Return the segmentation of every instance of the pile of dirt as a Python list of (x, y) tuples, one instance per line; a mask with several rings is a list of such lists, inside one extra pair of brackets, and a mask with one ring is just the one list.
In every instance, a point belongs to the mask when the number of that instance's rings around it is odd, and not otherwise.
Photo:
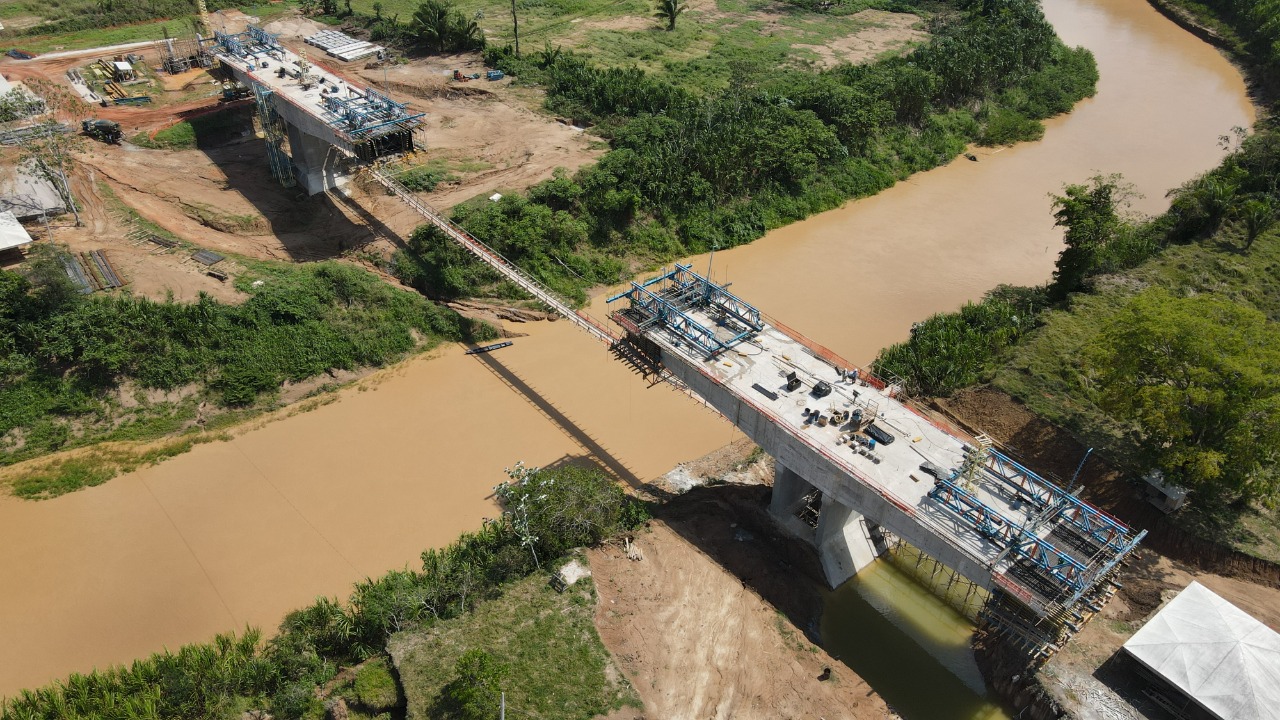
[[(601, 600), (595, 619), (601, 638), (644, 701), (645, 718), (882, 718), (890, 714), (886, 705), (860, 677), (805, 638), (803, 628), (815, 627), (821, 610), (822, 572), (812, 548), (777, 533), (766, 511), (769, 487), (725, 485), (695, 489), (663, 505), (648, 530), (635, 536), (631, 553), (616, 545), (593, 550), (588, 556)], [(819, 679), (829, 667), (830, 680)]]

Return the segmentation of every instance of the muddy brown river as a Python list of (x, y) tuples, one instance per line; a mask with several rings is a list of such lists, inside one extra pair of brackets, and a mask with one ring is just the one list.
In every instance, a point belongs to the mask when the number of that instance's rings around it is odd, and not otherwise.
[[(252, 624), (273, 628), (285, 612), (323, 594), (345, 594), (352, 582), (416, 562), (422, 548), (448, 542), (496, 512), (490, 492), (517, 459), (540, 466), (590, 454), (637, 483), (736, 439), (735, 429), (686, 397), (663, 387), (652, 388), (565, 322), (520, 328), (531, 334), (511, 347), (477, 360), (452, 347), (401, 365), (340, 393), (338, 400), (88, 490), (43, 503), (0, 497), (0, 694)], [(853, 360), (865, 363), (883, 346), (906, 337), (910, 323), (973, 299), (1000, 282), (1037, 283), (1048, 278), (1061, 241), (1049, 215), (1049, 193), (1099, 172), (1122, 172), (1147, 196), (1138, 209), (1154, 213), (1164, 205), (1164, 192), (1218, 162), (1217, 137), (1254, 119), (1240, 75), (1218, 53), (1164, 19), (1141, 0), (1045, 0), (1045, 11), (1065, 41), (1093, 49), (1102, 74), (1098, 95), (1049, 125), (1043, 141), (998, 151), (978, 150), (979, 162), (961, 161), (914, 177), (884, 193), (777, 231), (750, 246), (715, 254), (715, 276), (774, 316)]]

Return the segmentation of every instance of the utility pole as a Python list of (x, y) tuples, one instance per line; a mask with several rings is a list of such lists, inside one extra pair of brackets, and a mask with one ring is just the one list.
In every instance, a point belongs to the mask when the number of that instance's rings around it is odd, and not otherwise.
[(501, 692), (500, 716), (499, 720), (505, 720), (505, 692)]
[(513, 20), (514, 46), (516, 58), (520, 56), (520, 52), (518, 30), (518, 20), (516, 2), (518, 0), (511, 0), (511, 9)]

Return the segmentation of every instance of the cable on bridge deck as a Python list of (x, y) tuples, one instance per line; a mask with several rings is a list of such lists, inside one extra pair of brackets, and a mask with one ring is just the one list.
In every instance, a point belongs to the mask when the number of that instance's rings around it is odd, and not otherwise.
[(610, 346), (621, 339), (599, 322), (584, 314), (571, 308), (548, 288), (484, 243), (470, 235), (447, 219), (440, 213), (414, 196), (408, 189), (380, 168), (369, 166), (368, 170), (373, 178), (452, 239), (479, 259), (492, 267), (506, 278), (598, 340)]

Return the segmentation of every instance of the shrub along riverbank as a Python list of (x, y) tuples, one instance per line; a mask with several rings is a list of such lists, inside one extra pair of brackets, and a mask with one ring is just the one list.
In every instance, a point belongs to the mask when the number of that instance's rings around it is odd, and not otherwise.
[[(732, 64), (732, 77), (717, 91), (696, 91), (638, 69), (603, 68), (583, 57), (555, 49), (517, 56), (507, 47), (486, 50), (486, 61), (527, 83), (546, 87), (548, 109), (596, 126), (612, 147), (598, 162), (569, 177), (566, 173), (495, 203), (481, 200), (456, 207), (452, 218), (564, 296), (584, 302), (586, 287), (622, 280), (636, 265), (651, 265), (688, 254), (746, 243), (772, 229), (886, 188), (908, 175), (953, 160), (969, 142), (1000, 144), (1040, 138), (1042, 119), (1065, 111), (1094, 92), (1098, 71), (1088, 51), (1063, 47), (1034, 0), (993, 0), (982, 3), (932, 3), (931, 40), (907, 56), (817, 72), (745, 57)], [(393, 262), (398, 276), (437, 298), (510, 293), (491, 271), (471, 261), (433, 228), (422, 227)], [(900, 3), (897, 9), (923, 11), (924, 7)]]
[[(240, 305), (225, 304), (203, 295), (197, 303), (159, 302), (129, 295), (80, 295), (69, 282), (55, 251), (36, 256), (25, 273), (0, 270), (0, 466), (61, 450), (107, 440), (149, 440), (194, 427), (201, 402), (229, 408), (267, 408), (284, 382), (298, 382), (332, 370), (382, 366), (446, 340), (486, 339), (493, 332), (415, 294), (397, 290), (366, 271), (333, 262), (299, 266), (256, 262), (236, 279), (236, 286), (250, 297)], [(53, 495), (107, 479), (114, 473), (75, 466), (14, 488), (27, 497)], [(163, 395), (167, 391), (173, 399), (148, 400), (148, 393)]]
[[(253, 628), (238, 636), (227, 635), (110, 669), (79, 676), (8, 699), (0, 710), (0, 720), (91, 718), (103, 720), (196, 720), (235, 717), (248, 710), (265, 710), (277, 718), (323, 718), (325, 706), (315, 690), (333, 680), (340, 668), (383, 655), (390, 635), (408, 628), (428, 629), (437, 623), (467, 615), (505, 593), (512, 583), (553, 567), (571, 548), (592, 545), (644, 522), (648, 509), (600, 471), (571, 465), (536, 472), (517, 466), (511, 481), (500, 486), (497, 493), (506, 513), (447, 547), (422, 553), (422, 571), (395, 571), (357, 584), (346, 604), (327, 597), (286, 617), (277, 635), (265, 641)], [(559, 639), (584, 653), (565, 657), (564, 665), (544, 667), (536, 679), (540, 687), (553, 687), (565, 703), (561, 718), (590, 718), (628, 696), (624, 691), (613, 695), (599, 659), (607, 656), (597, 637), (581, 638), (578, 624), (568, 623), (555, 627), (576, 635)], [(385, 681), (356, 676), (354, 692), (386, 697)], [(455, 677), (431, 675), (430, 668), (420, 668), (416, 680), (441, 689)], [(511, 676), (504, 687), (517, 696), (522, 677)]]

